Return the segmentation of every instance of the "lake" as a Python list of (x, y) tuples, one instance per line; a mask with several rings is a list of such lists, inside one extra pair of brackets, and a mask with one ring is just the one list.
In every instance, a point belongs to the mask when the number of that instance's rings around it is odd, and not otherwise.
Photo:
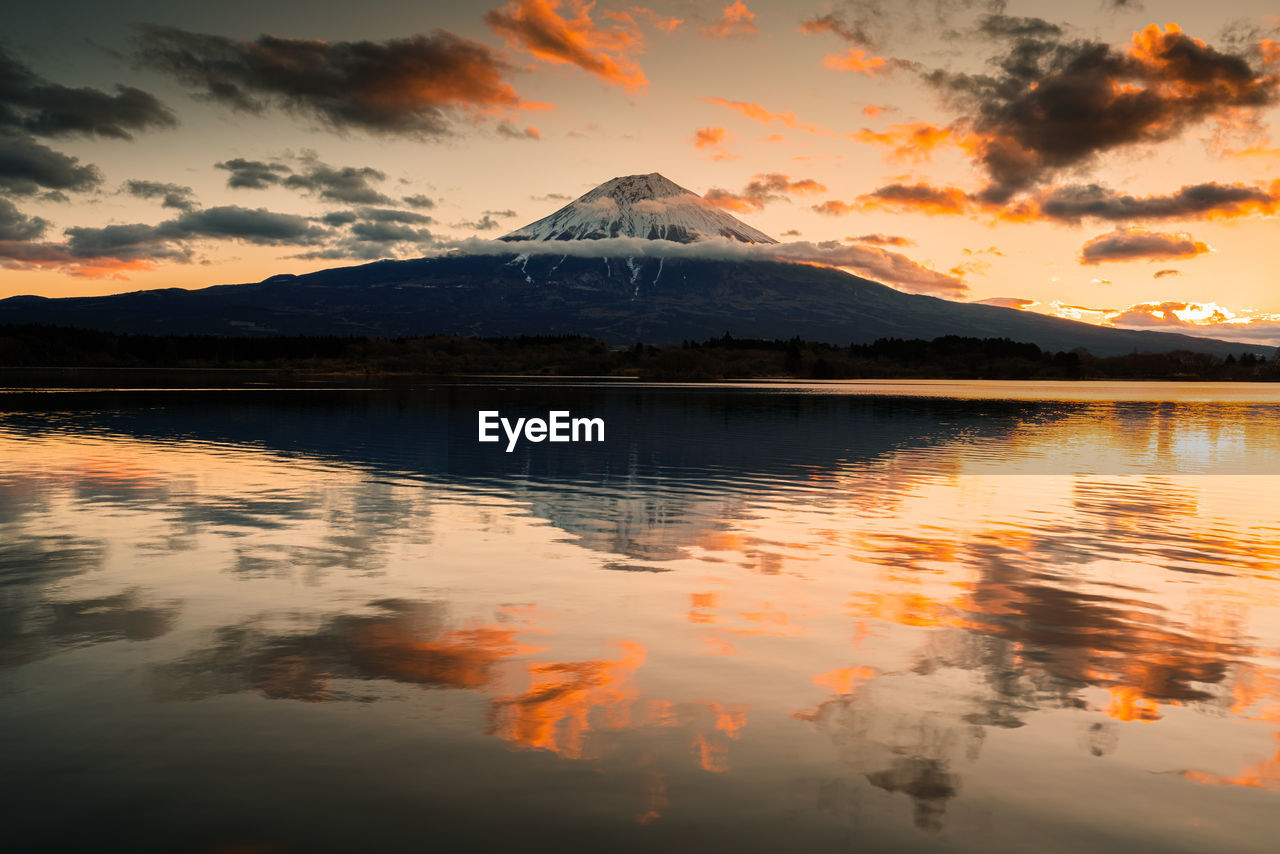
[[(1273, 852), (1280, 822), (1280, 387), (1236, 384), (880, 383), (665, 385), (497, 380), (359, 388), (291, 387), (9, 390), (0, 394), (0, 806), (9, 850), (260, 852), (571, 850), (596, 851)], [(541, 418), (551, 409), (605, 419), (602, 444), (477, 443), (477, 411)]]

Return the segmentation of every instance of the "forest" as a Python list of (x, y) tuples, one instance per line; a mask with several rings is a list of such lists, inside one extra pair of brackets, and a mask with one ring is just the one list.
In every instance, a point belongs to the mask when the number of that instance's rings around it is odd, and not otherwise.
[(1280, 359), (1244, 352), (1224, 358), (1188, 351), (1096, 357), (1083, 350), (1048, 352), (1034, 344), (1001, 338), (940, 337), (930, 340), (889, 338), (870, 343), (841, 345), (799, 340), (737, 339), (728, 334), (716, 339), (660, 347), (639, 343), (622, 347), (597, 339), (578, 336), (538, 336), (471, 338), (449, 335), (403, 338), (309, 336), (237, 337), (122, 334), (57, 326), (0, 324), (0, 370), (61, 368), (199, 370), (249, 369), (329, 374), (607, 376), (686, 381), (758, 378), (836, 379), (1098, 379), (1280, 381)]

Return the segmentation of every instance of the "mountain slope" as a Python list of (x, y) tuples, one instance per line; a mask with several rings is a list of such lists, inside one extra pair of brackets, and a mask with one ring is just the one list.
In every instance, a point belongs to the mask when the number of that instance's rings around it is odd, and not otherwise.
[(664, 344), (718, 337), (802, 338), (843, 344), (868, 343), (880, 337), (931, 338), (949, 334), (1030, 341), (1052, 351), (1083, 347), (1097, 355), (1188, 350), (1224, 355), (1248, 352), (1270, 355), (1275, 348), (1165, 333), (1116, 330), (1015, 310), (908, 294), (833, 269), (777, 262), (740, 262), (662, 258), (580, 258), (546, 254), (508, 256), (450, 256), (331, 269), (302, 276), (277, 276), (255, 284), (217, 286), (195, 291), (172, 289), (94, 297), (55, 299), (20, 297), (0, 301), (0, 321), (53, 323), (123, 332), (229, 334), (317, 334), (403, 336), (448, 333), (468, 335), (581, 334), (601, 337), (618, 344)]
[(645, 239), (660, 239), (683, 243), (718, 237), (749, 243), (773, 244), (777, 241), (728, 214), (696, 194), (676, 184), (658, 173), (617, 177), (604, 183), (548, 216), (505, 235), (500, 239), (510, 241), (540, 241), (596, 239), (615, 237), (633, 237)]
[[(125, 332), (168, 334), (262, 335), (283, 334), (413, 336), (446, 333), (478, 336), (572, 334), (600, 337), (615, 343), (670, 344), (731, 334), (737, 338), (804, 339), (842, 344), (867, 343), (883, 337), (930, 339), (945, 335), (1010, 338), (1053, 351), (1085, 348), (1099, 356), (1184, 349), (1223, 355), (1245, 351), (1269, 355), (1275, 348), (1164, 333), (1116, 330), (994, 306), (959, 303), (904, 293), (832, 268), (774, 261), (724, 259), (724, 246), (777, 242), (657, 173), (613, 178), (556, 212), (505, 236), (513, 252), (495, 255), (454, 255), (332, 269), (301, 276), (277, 275), (255, 284), (217, 286), (194, 291), (168, 289), (86, 298), (17, 297), (0, 301), (0, 322), (48, 323)], [(644, 255), (601, 257), (607, 252), (635, 253), (642, 243)], [(708, 244), (689, 250), (659, 241)], [(599, 238), (632, 238), (607, 245)]]

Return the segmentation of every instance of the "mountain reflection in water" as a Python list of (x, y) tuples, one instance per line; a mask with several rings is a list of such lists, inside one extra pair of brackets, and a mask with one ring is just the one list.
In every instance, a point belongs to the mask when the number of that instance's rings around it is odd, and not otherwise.
[[(345, 851), (433, 844), (453, 849), (530, 848), (1041, 851), (1265, 851), (1280, 822), (1280, 393), (1178, 401), (1178, 386), (1138, 387), (1105, 400), (1005, 399), (958, 385), (956, 395), (726, 387), (672, 388), (506, 384), (349, 390), (67, 392), (0, 396), (0, 752), (6, 759), (3, 818), (20, 851), (36, 840), (50, 850)], [(477, 409), (531, 417), (555, 408), (606, 419), (605, 444), (493, 446), (475, 442)]]

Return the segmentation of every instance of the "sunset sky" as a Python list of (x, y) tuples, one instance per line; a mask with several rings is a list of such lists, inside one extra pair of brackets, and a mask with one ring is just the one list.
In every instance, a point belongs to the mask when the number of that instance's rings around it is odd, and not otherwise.
[(1280, 7), (1262, 0), (1220, 3), (1096, 0), (1080, 4), (1006, 2), (856, 0), (842, 3), (718, 2), (423, 2), (178, 4), (141, 0), (110, 3), (51, 0), (8, 10), (0, 41), (0, 294), (80, 295), (241, 282), (382, 258), (432, 255), (470, 237), (493, 238), (543, 216), (614, 175), (659, 172), (793, 247), (789, 256), (851, 257), (853, 272), (922, 266), (939, 274), (885, 283), (955, 299), (989, 301), (1094, 322), (1280, 344), (1280, 281), (1275, 261), (1280, 192)]

